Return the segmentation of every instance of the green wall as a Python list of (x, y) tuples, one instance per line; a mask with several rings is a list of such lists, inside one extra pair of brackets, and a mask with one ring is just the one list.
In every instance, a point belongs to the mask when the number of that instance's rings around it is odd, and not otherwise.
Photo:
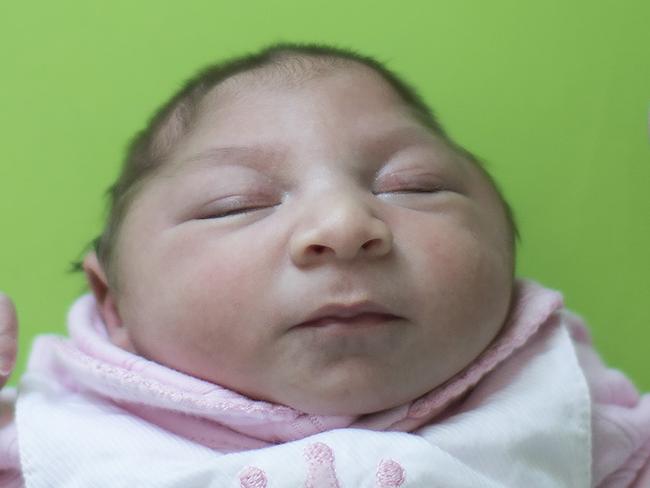
[(56, 2), (13, 2), (4, 4), (0, 15), (1, 89), (0, 119), (3, 155), (0, 164), (0, 288), (16, 300), (21, 322), (19, 372), (23, 367), (34, 334), (64, 331), (66, 308), (84, 289), (83, 276), (67, 274), (68, 265), (100, 230), (104, 192), (116, 174), (126, 141), (183, 80), (204, 64), (278, 40), (334, 42), (381, 58), (419, 88), (451, 133), (462, 144), (486, 160), (515, 208), (523, 238), (519, 252), (518, 272), (564, 292), (567, 304), (590, 322), (597, 345), (609, 363), (626, 371), (643, 390), (650, 390), (650, 153), (647, 140), (650, 79), (650, 3), (643, 1), (490, 1), (365, 1), (331, 0), (327, 2), (250, 0), (243, 2), (197, 1), (99, 1), (63, 0)]

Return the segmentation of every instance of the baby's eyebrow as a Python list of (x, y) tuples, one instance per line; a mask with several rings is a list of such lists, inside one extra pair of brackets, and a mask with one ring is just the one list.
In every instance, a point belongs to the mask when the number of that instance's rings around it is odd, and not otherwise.
[[(279, 165), (287, 159), (291, 152), (290, 146), (278, 143), (274, 144), (266, 143), (259, 143), (250, 145), (233, 145), (212, 147), (183, 159), (182, 163), (187, 163), (195, 170), (205, 166), (212, 166), (221, 162), (229, 162), (257, 168), (267, 168)], [(431, 133), (418, 126), (398, 127), (364, 138), (359, 148), (361, 157), (375, 160), (385, 158), (400, 150), (414, 145), (431, 144), (433, 139)], [(180, 168), (186, 167), (186, 164), (181, 164)]]
[(375, 136), (369, 137), (361, 147), (361, 154), (365, 157), (371, 159), (383, 159), (389, 157), (400, 150), (414, 146), (432, 146), (434, 139), (433, 134), (429, 131), (420, 126), (409, 125), (394, 128)]
[(203, 165), (202, 163), (209, 165), (223, 161), (234, 162), (252, 166), (263, 165), (268, 167), (269, 163), (278, 163), (286, 158), (289, 152), (289, 148), (282, 145), (260, 144), (253, 145), (237, 145), (214, 147), (210, 148), (184, 159), (186, 163)]

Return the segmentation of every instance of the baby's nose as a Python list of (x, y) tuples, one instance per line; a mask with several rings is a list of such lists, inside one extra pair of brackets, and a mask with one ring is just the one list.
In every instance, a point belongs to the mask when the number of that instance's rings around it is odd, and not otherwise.
[(310, 206), (313, 211), (306, 213), (302, 223), (291, 237), (290, 248), (291, 258), (297, 266), (308, 266), (333, 259), (348, 260), (363, 257), (380, 257), (389, 253), (392, 248), (393, 237), (389, 226), (374, 214), (368, 204), (357, 198), (333, 194), (315, 202)]

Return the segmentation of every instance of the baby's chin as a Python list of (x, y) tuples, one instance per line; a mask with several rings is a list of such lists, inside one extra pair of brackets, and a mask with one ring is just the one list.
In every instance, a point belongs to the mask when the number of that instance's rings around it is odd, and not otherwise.
[(451, 381), (466, 368), (464, 366), (459, 372), (431, 382), (425, 385), (394, 385), (386, 384), (379, 388), (350, 388), (330, 393), (325, 390), (304, 392), (300, 395), (289, 395), (258, 398), (262, 400), (284, 405), (303, 413), (313, 415), (355, 417), (374, 414), (400, 408), (408, 408), (411, 404)]
[(275, 395), (259, 399), (287, 406), (300, 412), (312, 415), (356, 417), (367, 415), (407, 406), (430, 392), (445, 381), (439, 381), (423, 387), (404, 388), (399, 385), (391, 385), (387, 383), (378, 388), (365, 388), (354, 385), (344, 385), (339, 389), (333, 389), (321, 388), (317, 391), (303, 391), (282, 395)]
[(333, 405), (326, 402), (316, 404), (312, 401), (305, 403), (300, 409), (298, 405), (291, 406), (296, 410), (311, 415), (339, 417), (359, 417), (387, 411), (403, 406), (407, 406), (414, 402), (417, 398), (403, 402), (389, 402), (383, 403), (370, 400), (355, 398), (351, 398), (347, 404), (339, 405)]
[(436, 385), (425, 391), (401, 396), (396, 395), (394, 391), (381, 396), (368, 392), (349, 394), (342, 400), (333, 401), (331, 397), (314, 396), (288, 400), (284, 404), (300, 412), (312, 415), (328, 416), (357, 417), (378, 413), (409, 406), (418, 399), (435, 389)]
[(503, 324), (491, 339), (485, 343), (481, 349), (457, 354), (464, 359), (456, 364), (429, 364), (431, 368), (422, 370), (430, 374), (421, 373), (407, 374), (412, 368), (405, 368), (406, 374), (388, 379), (386, 372), (380, 375), (369, 374), (365, 382), (362, 375), (358, 375), (354, 378), (341, 378), (339, 384), (310, 382), (310, 387), (291, 390), (275, 389), (272, 397), (263, 398), (264, 400), (288, 406), (298, 411), (312, 415), (357, 417), (407, 407), (440, 387), (452, 383), (455, 378), (462, 377), (464, 371), (476, 361), (490, 344), (497, 340), (503, 328)]

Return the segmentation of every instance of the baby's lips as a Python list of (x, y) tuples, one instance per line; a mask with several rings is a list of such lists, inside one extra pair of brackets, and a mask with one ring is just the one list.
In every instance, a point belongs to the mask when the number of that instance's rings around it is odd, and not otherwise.
[(16, 311), (13, 303), (8, 296), (0, 292), (0, 377), (7, 377), (12, 371), (15, 363), (17, 350), (17, 322)]
[(327, 319), (338, 318), (342, 320), (349, 319), (363, 315), (371, 315), (382, 316), (385, 318), (402, 318), (395, 315), (385, 307), (377, 303), (366, 300), (348, 303), (329, 303), (318, 308), (310, 314), (303, 318), (296, 326), (301, 327), (317, 323), (323, 319)]

